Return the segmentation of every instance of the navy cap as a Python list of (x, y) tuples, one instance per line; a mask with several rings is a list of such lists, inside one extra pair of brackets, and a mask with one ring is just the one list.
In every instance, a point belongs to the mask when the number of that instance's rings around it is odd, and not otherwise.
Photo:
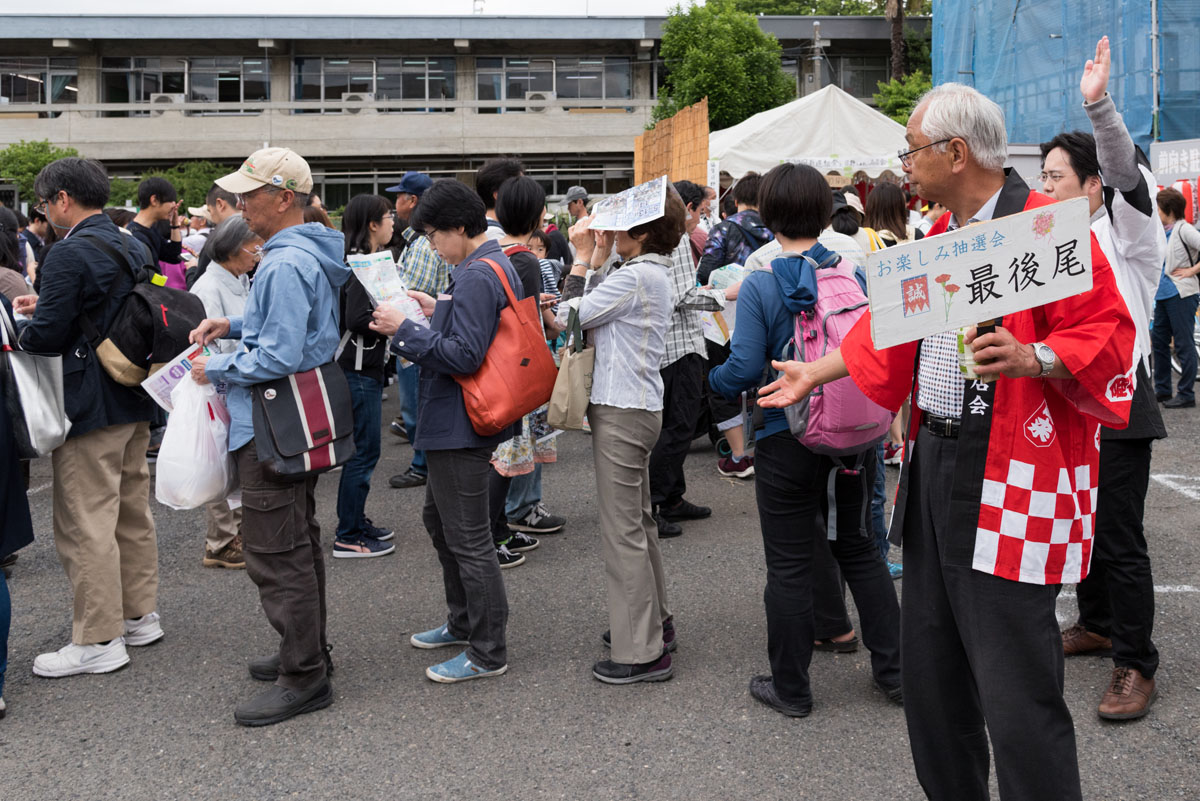
[(386, 192), (411, 194), (420, 197), (426, 189), (432, 185), (433, 181), (428, 175), (414, 171), (410, 171), (405, 174), (397, 185), (385, 188)]

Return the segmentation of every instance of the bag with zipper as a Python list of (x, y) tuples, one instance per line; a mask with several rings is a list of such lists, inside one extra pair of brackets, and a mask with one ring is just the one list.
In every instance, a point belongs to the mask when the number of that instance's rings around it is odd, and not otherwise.
[(115, 261), (119, 267), (107, 292), (104, 309), (119, 284), (121, 271), (128, 271), (135, 284), (105, 331), (101, 332), (88, 314), (80, 315), (80, 326), (106, 372), (117, 383), (127, 387), (137, 387), (154, 371), (177, 356), (189, 347), (189, 334), (206, 317), (202, 301), (187, 291), (162, 286), (164, 279), (145, 261), (145, 248), (139, 248), (140, 260), (130, 251), (128, 237), (123, 235), (121, 251), (95, 235), (84, 232), (79, 237), (86, 239)]
[(464, 404), (473, 428), (480, 436), (490, 436), (498, 433), (549, 401), (558, 373), (544, 335), (538, 298), (517, 299), (505, 272), (498, 262), (482, 258), (498, 276), (508, 299), (508, 305), (501, 311), (498, 329), (479, 369), (470, 376), (453, 376), (462, 389)]
[(312, 369), (251, 386), (252, 419), (257, 457), (268, 477), (281, 481), (299, 481), (345, 464), (355, 453), (353, 410), (349, 386), (342, 368), (332, 361)]

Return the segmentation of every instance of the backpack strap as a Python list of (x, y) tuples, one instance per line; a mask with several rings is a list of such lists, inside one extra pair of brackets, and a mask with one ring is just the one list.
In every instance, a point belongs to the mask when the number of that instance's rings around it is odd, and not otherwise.
[[(78, 235), (82, 239), (87, 240), (108, 256), (117, 264), (118, 268), (105, 295), (102, 307), (106, 309), (114, 294), (120, 277), (122, 266), (127, 268), (135, 284), (139, 283), (143, 280), (145, 267), (139, 266), (135, 267), (124, 235), (122, 235), (122, 252), (118, 252), (116, 248), (96, 235), (85, 232)], [(85, 313), (79, 317), (80, 327), (91, 345), (95, 347), (102, 341), (103, 337), (91, 316)]]
[[(844, 472), (859, 477), (864, 489), (863, 500), (864, 507), (869, 509), (870, 499), (867, 494), (865, 463), (865, 457), (867, 453), (875, 454), (875, 446), (857, 454), (853, 468), (847, 465), (839, 459), (834, 459), (834, 467), (830, 470), (827, 480), (827, 539), (831, 541), (836, 540), (838, 515), (836, 499), (836, 479), (839, 474)], [(864, 514), (863, 520), (867, 519)]]

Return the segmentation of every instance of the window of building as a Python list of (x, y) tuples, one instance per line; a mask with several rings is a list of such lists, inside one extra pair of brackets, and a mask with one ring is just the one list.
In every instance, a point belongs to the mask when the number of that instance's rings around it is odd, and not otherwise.
[(857, 98), (871, 102), (874, 94), (878, 91), (878, 83), (889, 81), (889, 58), (885, 55), (877, 56), (834, 56), (829, 58), (835, 74), (834, 80), (840, 88)]
[(189, 102), (223, 102), (264, 101), (269, 99), (270, 88), (268, 59), (262, 58), (219, 57), (189, 59), (187, 79)]
[[(632, 64), (628, 57), (593, 57), (525, 58), (476, 58), (477, 99), (482, 100), (522, 100), (532, 93), (554, 93), (558, 98), (575, 99), (612, 99), (632, 97)], [(525, 111), (523, 107), (507, 106), (503, 107), (482, 107), (477, 110), (481, 113), (493, 113)]]
[[(294, 90), (296, 100), (341, 101), (344, 94), (373, 94), (377, 100), (442, 100), (455, 98), (455, 57), (415, 57), (399, 58), (332, 58), (304, 57), (295, 59)], [(406, 109), (381, 107), (380, 111), (436, 112), (453, 110), (447, 107), (432, 106)], [(304, 109), (301, 113), (322, 113), (321, 109)], [(339, 109), (330, 109), (327, 113), (339, 113)]]
[[(77, 58), (0, 58), (0, 106), (11, 104), (73, 104), (77, 102), (78, 86)], [(49, 116), (50, 112), (41, 112), (40, 116)]]

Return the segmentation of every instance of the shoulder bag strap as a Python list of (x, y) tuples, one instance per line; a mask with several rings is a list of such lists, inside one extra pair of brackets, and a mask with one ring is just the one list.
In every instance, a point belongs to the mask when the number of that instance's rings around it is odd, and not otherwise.
[(518, 302), (512, 289), (505, 272), (501, 266), (496, 262), (487, 258), (479, 259), (491, 266), (501, 282), (508, 299), (510, 305), (515, 309)]
[[(86, 239), (111, 258), (117, 263), (118, 269), (106, 293), (102, 307), (106, 308), (116, 289), (122, 266), (128, 269), (135, 283), (139, 281), (139, 270), (134, 267), (127, 243), (122, 239), (122, 253), (96, 235), (85, 233), (79, 235), (81, 239)], [(85, 312), (79, 319), (79, 325), (93, 347), (99, 344), (103, 337), (91, 316)]]

